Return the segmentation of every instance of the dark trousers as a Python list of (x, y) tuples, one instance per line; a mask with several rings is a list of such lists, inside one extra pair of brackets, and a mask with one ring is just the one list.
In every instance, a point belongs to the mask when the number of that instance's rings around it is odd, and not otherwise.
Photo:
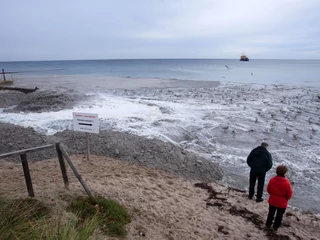
[(275, 220), (273, 226), (274, 229), (278, 229), (280, 226), (282, 221), (283, 215), (286, 209), (287, 208), (278, 208), (271, 205), (269, 205), (269, 210), (267, 219), (266, 226), (271, 227), (274, 218), (275, 212), (276, 214)]
[(249, 196), (250, 198), (254, 196), (254, 192), (256, 181), (258, 180), (257, 194), (257, 198), (259, 199), (262, 198), (264, 185), (265, 179), (265, 177), (266, 173), (255, 173), (251, 171), (250, 170), (249, 188)]

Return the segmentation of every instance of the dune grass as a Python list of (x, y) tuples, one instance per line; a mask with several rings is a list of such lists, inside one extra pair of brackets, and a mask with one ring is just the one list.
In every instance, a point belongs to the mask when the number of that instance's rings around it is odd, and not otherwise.
[(93, 216), (97, 216), (99, 220), (101, 230), (108, 235), (113, 236), (122, 237), (126, 236), (127, 233), (125, 229), (125, 225), (131, 221), (131, 217), (123, 206), (122, 206), (117, 202), (113, 200), (107, 199), (103, 197), (90, 198), (86, 197), (78, 197), (69, 205), (68, 209), (75, 213), (78, 213), (81, 221), (85, 221), (92, 218)]
[(66, 221), (64, 221), (60, 218), (56, 221), (47, 224), (42, 228), (41, 235), (39, 239), (54, 240), (79, 240), (96, 239), (96, 236), (94, 234), (96, 230), (99, 226), (99, 220), (95, 215), (93, 218), (86, 220), (80, 224), (77, 216), (74, 218), (69, 219)]
[(25, 240), (43, 239), (48, 240), (74, 240), (97, 239), (96, 231), (99, 227), (105, 234), (118, 237), (126, 236), (125, 225), (130, 222), (130, 217), (125, 208), (115, 201), (100, 197), (92, 199), (85, 197), (79, 197), (71, 200), (68, 209), (73, 212), (66, 217), (66, 214), (53, 217), (52, 210), (40, 201), (35, 199), (21, 199), (13, 200), (0, 197), (0, 240), (7, 240), (18, 239)]

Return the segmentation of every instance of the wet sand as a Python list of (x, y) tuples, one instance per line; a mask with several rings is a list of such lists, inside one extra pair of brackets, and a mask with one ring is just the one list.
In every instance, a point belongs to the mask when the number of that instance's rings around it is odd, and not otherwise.
[(122, 89), (132, 90), (143, 89), (155, 89), (178, 88), (192, 87), (201, 88), (207, 88), (214, 87), (219, 85), (219, 81), (198, 81), (170, 79), (150, 78), (143, 78), (121, 77), (91, 76), (78, 76), (74, 75), (64, 76), (25, 76), (19, 75), (14, 81), (14, 86), (27, 87), (33, 88), (36, 86), (40, 88), (64, 87), (81, 91), (85, 91), (85, 92), (103, 89), (107, 90)]

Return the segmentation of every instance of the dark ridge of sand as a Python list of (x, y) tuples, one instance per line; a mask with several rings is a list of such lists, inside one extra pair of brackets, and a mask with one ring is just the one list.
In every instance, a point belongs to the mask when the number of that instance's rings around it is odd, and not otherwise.
[[(165, 142), (155, 139), (149, 139), (131, 134), (127, 133), (111, 131), (101, 131), (99, 135), (94, 134), (90, 136), (90, 153), (98, 155), (112, 157), (133, 163), (139, 163), (150, 167), (162, 169), (185, 177), (206, 181), (210, 181), (220, 180), (223, 175), (223, 171), (217, 164), (213, 163), (206, 159), (171, 143)], [(13, 124), (0, 123), (0, 153), (4, 153), (38, 146), (56, 142), (62, 142), (67, 148), (68, 154), (78, 154), (86, 152), (86, 142), (85, 133), (70, 131), (65, 131), (58, 133), (53, 136), (48, 136), (42, 135), (36, 132), (31, 128), (24, 128)], [(39, 161), (57, 156), (54, 148), (39, 151), (28, 154), (29, 161)], [(19, 156), (10, 159), (14, 161), (19, 161)]]
[[(50, 137), (37, 133), (32, 127), (25, 128), (17, 125), (5, 123), (0, 122), (0, 153), (4, 153), (16, 151), (33, 147), (45, 145), (50, 143)], [(28, 153), (28, 157), (31, 161), (36, 160), (41, 160), (46, 159), (54, 156), (54, 150), (50, 151), (40, 151), (33, 153)], [(9, 160), (20, 161), (19, 156), (12, 158)]]

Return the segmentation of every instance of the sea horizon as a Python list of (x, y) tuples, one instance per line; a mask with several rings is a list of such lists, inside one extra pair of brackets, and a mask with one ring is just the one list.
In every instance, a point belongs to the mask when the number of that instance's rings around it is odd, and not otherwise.
[[(78, 76), (107, 77), (134, 78), (153, 79), (188, 80), (197, 81), (218, 81), (222, 83), (231, 82), (242, 83), (273, 84), (284, 84), (319, 87), (320, 85), (320, 60), (308, 59), (309, 60), (293, 59), (288, 60), (278, 59), (255, 59), (248, 61), (240, 61), (240, 59), (217, 59), (201, 58), (168, 59), (160, 58), (158, 59), (114, 59), (68, 60), (21, 61), (0, 62), (0, 69), (4, 69), (9, 78), (18, 79), (30, 78), (30, 76), (45, 77), (51, 76), (58, 77)], [(0, 75), (1, 80), (4, 77)]]
[[(240, 57), (236, 58), (226, 58), (222, 57), (216, 58), (204, 58), (206, 57), (198, 58), (194, 57), (186, 58), (182, 58), (176, 57), (178, 58), (98, 58), (78, 59), (53, 59), (33, 60), (0, 60), (0, 63), (19, 62), (54, 62), (59, 61), (57, 62), (70, 61), (104, 61), (131, 60), (239, 60), (240, 62)], [(253, 58), (248, 56), (250, 55), (246, 55), (249, 57), (249, 61), (258, 60), (268, 60), (283, 61), (281, 60), (288, 61), (320, 61), (320, 58)]]

